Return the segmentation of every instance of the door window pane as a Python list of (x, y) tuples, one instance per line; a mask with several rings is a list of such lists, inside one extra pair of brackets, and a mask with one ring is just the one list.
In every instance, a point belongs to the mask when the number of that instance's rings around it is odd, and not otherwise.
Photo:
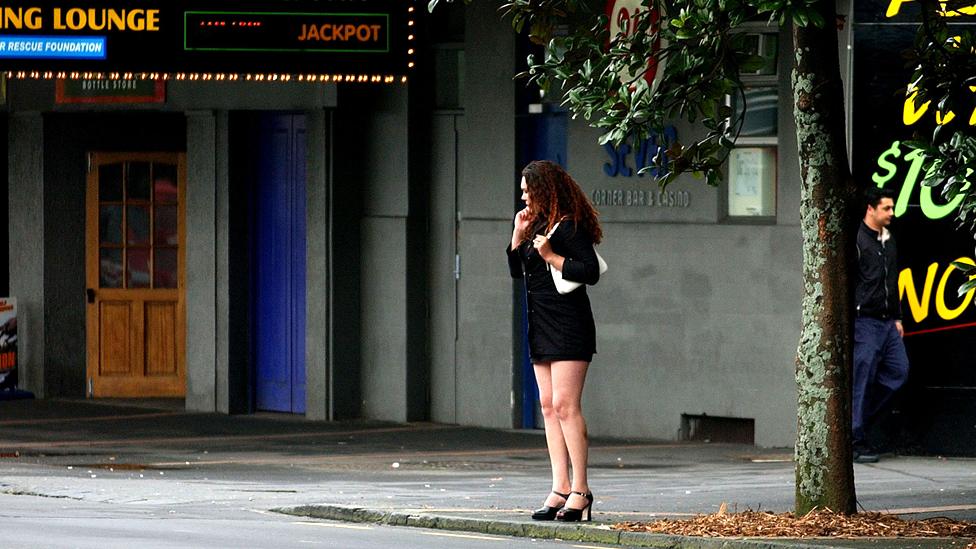
[(175, 204), (177, 201), (177, 174), (176, 165), (164, 163), (153, 163), (154, 179), (153, 183), (155, 200), (157, 204), (163, 203), (168, 204)]
[(127, 251), (128, 266), (126, 274), (128, 288), (146, 288), (150, 287), (149, 266), (150, 250), (147, 248), (129, 248)]
[(122, 250), (115, 248), (101, 248), (100, 253), (99, 276), (99, 285), (103, 288), (122, 288)]
[(148, 201), (150, 198), (150, 163), (146, 162), (129, 162), (128, 165), (126, 186), (127, 192), (127, 200), (143, 200)]
[(99, 222), (99, 237), (101, 245), (110, 244), (122, 244), (122, 206), (114, 205), (100, 207)]
[(149, 208), (141, 206), (127, 206), (127, 245), (150, 245)]
[(170, 248), (155, 248), (155, 260), (153, 264), (154, 270), (154, 288), (177, 288), (177, 250)]
[(104, 202), (122, 201), (122, 195), (123, 181), (122, 172), (122, 164), (108, 164), (100, 166), (98, 170), (99, 180), (99, 201)]
[(178, 223), (176, 206), (157, 206), (155, 209), (155, 244), (174, 246), (178, 244), (177, 222)]

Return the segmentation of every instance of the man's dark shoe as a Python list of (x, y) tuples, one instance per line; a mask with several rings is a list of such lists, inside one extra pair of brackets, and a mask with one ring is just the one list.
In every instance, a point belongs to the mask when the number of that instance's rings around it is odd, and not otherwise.
[(853, 462), (861, 464), (873, 463), (877, 463), (879, 460), (879, 456), (876, 454), (854, 450), (853, 453)]

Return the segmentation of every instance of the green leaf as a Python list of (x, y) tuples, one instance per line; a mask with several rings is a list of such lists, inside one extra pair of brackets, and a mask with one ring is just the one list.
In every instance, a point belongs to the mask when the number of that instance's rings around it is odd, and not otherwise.
[(957, 297), (961, 297), (970, 291), (976, 288), (976, 279), (971, 279), (961, 284), (959, 288), (957, 293)]
[(964, 274), (968, 274), (976, 272), (976, 266), (964, 261), (955, 261), (951, 263), (952, 267), (957, 269)]

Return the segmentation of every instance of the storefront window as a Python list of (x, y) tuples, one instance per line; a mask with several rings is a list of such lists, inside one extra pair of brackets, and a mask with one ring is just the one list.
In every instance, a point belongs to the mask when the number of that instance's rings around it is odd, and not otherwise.
[(750, 52), (762, 58), (765, 63), (757, 71), (747, 74), (755, 76), (773, 76), (777, 74), (778, 51), (778, 32), (748, 32), (745, 37), (747, 48)]
[(738, 137), (776, 137), (778, 130), (778, 107), (779, 97), (777, 87), (757, 87), (745, 89), (742, 96), (733, 96), (732, 105), (737, 118), (745, 107), (742, 126)]
[(731, 152), (729, 162), (728, 212), (730, 216), (773, 216), (775, 211), (776, 151), (775, 147), (738, 147)]
[(747, 49), (761, 58), (762, 63), (758, 70), (741, 74), (744, 89), (741, 94), (729, 96), (727, 104), (732, 109), (733, 121), (741, 121), (736, 144), (729, 157), (726, 185), (724, 217), (731, 220), (755, 220), (759, 217), (764, 223), (776, 218), (778, 123), (779, 118), (780, 88), (778, 73), (779, 34), (777, 29), (771, 29), (764, 23), (749, 23), (742, 29)]

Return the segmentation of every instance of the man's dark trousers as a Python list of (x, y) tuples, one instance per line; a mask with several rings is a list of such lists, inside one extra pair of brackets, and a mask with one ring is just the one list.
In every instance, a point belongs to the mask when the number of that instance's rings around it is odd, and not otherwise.
[(855, 322), (854, 369), (852, 395), (853, 441), (856, 449), (865, 445), (865, 429), (890, 398), (905, 382), (908, 376), (909, 364), (903, 341), (897, 330), (894, 320), (859, 316)]

